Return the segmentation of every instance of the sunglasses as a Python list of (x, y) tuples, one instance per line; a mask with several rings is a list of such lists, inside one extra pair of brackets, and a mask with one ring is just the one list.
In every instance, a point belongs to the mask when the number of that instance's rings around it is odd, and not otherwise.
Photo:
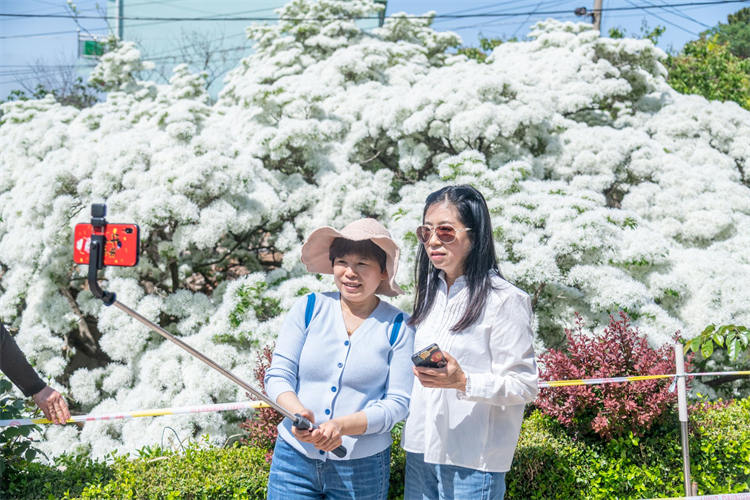
[(450, 243), (454, 241), (458, 232), (468, 231), (472, 228), (465, 228), (457, 229), (448, 224), (442, 224), (435, 227), (424, 225), (417, 227), (416, 232), (417, 237), (421, 243), (425, 244), (432, 238), (433, 231), (441, 243)]

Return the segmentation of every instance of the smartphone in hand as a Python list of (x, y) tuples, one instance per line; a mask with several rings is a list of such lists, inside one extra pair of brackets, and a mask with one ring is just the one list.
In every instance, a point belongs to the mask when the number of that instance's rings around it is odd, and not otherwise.
[(442, 352), (435, 342), (434, 343), (419, 351), (412, 356), (412, 361), (416, 366), (432, 368), (441, 368), (445, 366), (447, 362)]

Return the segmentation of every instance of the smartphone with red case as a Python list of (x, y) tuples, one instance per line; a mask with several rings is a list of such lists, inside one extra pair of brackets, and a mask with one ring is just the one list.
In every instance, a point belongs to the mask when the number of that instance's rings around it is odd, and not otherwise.
[[(103, 258), (103, 265), (108, 266), (122, 266), (129, 267), (134, 266), (138, 263), (139, 255), (139, 228), (137, 224), (106, 223), (104, 234), (105, 240)], [(74, 236), (74, 262), (81, 264), (89, 264), (91, 234), (93, 233), (93, 225), (85, 223), (75, 225)]]
[(437, 345), (434, 343), (419, 351), (412, 356), (413, 363), (417, 366), (432, 368), (441, 368), (445, 366), (447, 362), (442, 352)]

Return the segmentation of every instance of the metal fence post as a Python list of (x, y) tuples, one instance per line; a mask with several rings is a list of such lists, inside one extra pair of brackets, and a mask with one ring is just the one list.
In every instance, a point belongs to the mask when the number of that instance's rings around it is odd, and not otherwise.
[(683, 462), (683, 468), (685, 496), (692, 496), (690, 464), (688, 436), (688, 417), (686, 391), (685, 371), (683, 346), (677, 342), (674, 346), (676, 366), (676, 383), (678, 395), (678, 409), (680, 425)]

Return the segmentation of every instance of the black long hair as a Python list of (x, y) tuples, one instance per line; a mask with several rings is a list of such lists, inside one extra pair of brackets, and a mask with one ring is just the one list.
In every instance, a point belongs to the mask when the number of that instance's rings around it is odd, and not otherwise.
[[(471, 242), (471, 247), (464, 264), (464, 276), (467, 282), (469, 294), (466, 310), (458, 322), (451, 327), (451, 331), (456, 332), (469, 327), (476, 322), (483, 311), (489, 294), (492, 289), (492, 276), (501, 276), (497, 263), (489, 211), (484, 197), (477, 189), (468, 185), (446, 186), (430, 194), (426, 199), (423, 214), (423, 221), (428, 209), (436, 203), (448, 202), (456, 207), (461, 223), (472, 229), (467, 233)], [(408, 323), (413, 325), (421, 323), (430, 311), (434, 302), (439, 281), (438, 277), (440, 270), (434, 267), (430, 261), (424, 246), (420, 243), (415, 272), (415, 280), (417, 284), (415, 303), (413, 313)]]

